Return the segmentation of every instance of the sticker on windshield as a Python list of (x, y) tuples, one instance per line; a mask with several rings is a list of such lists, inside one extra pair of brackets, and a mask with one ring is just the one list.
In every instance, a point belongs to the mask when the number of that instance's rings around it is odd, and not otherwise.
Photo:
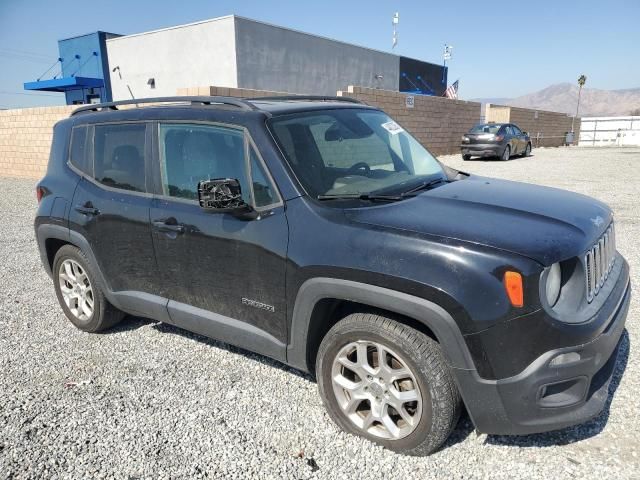
[(390, 121), (382, 124), (380, 125), (386, 130), (393, 135), (395, 135), (404, 131), (402, 127), (401, 127), (394, 121)]

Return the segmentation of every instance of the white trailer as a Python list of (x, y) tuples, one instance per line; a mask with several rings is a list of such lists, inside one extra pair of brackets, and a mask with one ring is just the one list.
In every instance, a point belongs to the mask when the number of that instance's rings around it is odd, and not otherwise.
[(618, 117), (583, 117), (581, 121), (578, 146), (640, 146), (640, 116), (622, 116)]

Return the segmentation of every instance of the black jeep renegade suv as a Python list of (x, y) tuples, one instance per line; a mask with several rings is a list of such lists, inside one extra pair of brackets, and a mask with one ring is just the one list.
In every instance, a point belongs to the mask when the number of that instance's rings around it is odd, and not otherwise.
[(156, 319), (263, 354), (302, 370), (314, 373), (325, 405), (338, 426), (400, 452), (425, 455), (440, 446), (455, 427), (463, 403), (478, 431), (493, 434), (527, 434), (565, 427), (595, 417), (605, 405), (630, 299), (629, 268), (616, 249), (612, 210), (589, 197), (554, 189), (481, 177), (447, 168), (382, 111), (345, 98), (314, 97), (239, 99), (223, 97), (186, 97), (148, 100), (122, 109), (124, 102), (82, 107), (55, 126), (48, 171), (37, 187), (39, 205), (35, 225), (41, 256), (65, 315), (80, 329), (92, 333), (111, 327), (126, 314)]

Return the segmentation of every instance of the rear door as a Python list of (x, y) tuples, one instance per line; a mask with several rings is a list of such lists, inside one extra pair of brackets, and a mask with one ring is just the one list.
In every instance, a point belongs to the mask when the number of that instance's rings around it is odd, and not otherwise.
[(89, 243), (110, 290), (117, 292), (144, 292), (152, 294), (159, 294), (158, 272), (155, 260), (149, 222), (149, 212), (152, 196), (149, 192), (149, 170), (150, 143), (147, 138), (151, 131), (145, 122), (131, 123), (116, 123), (93, 125), (88, 128), (88, 161), (81, 170), (78, 166), (72, 166), (82, 177), (76, 189), (70, 211), (70, 227), (84, 236)]
[[(172, 322), (179, 326), (283, 360), (286, 335), (285, 268), (288, 232), (283, 203), (269, 174), (247, 131), (241, 126), (206, 123), (180, 123), (160, 122), (157, 126), (157, 171), (155, 175), (157, 195), (150, 210), (154, 244), (163, 287), (163, 296), (169, 298), (168, 307)], [(261, 213), (256, 220), (241, 219), (229, 213), (215, 213), (200, 209), (197, 198), (198, 181), (217, 178), (234, 178), (239, 180), (245, 201)]]
[(512, 128), (514, 133), (514, 138), (517, 139), (518, 145), (518, 152), (524, 152), (526, 145), (526, 140), (525, 140), (523, 132), (516, 126), (515, 125), (511, 125)]
[(507, 125), (503, 127), (505, 134), (504, 132), (506, 142), (510, 145), (511, 150), (511, 154), (514, 155), (518, 153), (519, 145), (517, 136), (514, 133), (514, 131), (511, 125)]

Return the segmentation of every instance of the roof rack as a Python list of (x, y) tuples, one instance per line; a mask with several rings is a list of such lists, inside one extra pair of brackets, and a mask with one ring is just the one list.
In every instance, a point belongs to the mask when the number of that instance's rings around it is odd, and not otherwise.
[(351, 103), (362, 104), (363, 102), (349, 97), (335, 96), (325, 96), (303, 95), (289, 95), (285, 96), (269, 96), (248, 98), (244, 99), (251, 102), (256, 101), (303, 101), (339, 101)]
[(130, 105), (134, 105), (154, 103), (189, 103), (193, 105), (213, 105), (217, 104), (234, 106), (244, 110), (254, 111), (259, 109), (246, 100), (232, 97), (220, 96), (175, 96), (173, 97), (168, 97), (146, 98), (126, 100), (104, 103), (86, 105), (78, 108), (71, 113), (71, 116), (84, 112), (94, 112), (106, 110), (118, 110), (118, 106)]

